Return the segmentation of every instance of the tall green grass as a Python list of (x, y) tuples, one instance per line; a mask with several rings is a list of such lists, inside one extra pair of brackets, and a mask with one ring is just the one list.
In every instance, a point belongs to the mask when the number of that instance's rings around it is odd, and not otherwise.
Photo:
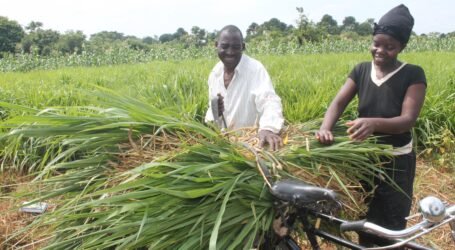
[[(6, 102), (35, 108), (89, 105), (95, 102), (97, 97), (91, 95), (94, 88), (100, 86), (118, 91), (152, 104), (160, 108), (176, 107), (188, 116), (201, 121), (207, 106), (207, 77), (216, 60), (211, 59), (156, 62), (145, 64), (127, 65), (91, 68), (69, 68), (56, 70), (36, 71), (25, 73), (0, 73), (0, 99)], [(258, 56), (270, 73), (276, 89), (283, 102), (285, 119), (290, 123), (301, 122), (322, 117), (328, 105), (344, 82), (351, 69), (359, 62), (370, 60), (369, 53), (360, 53), (272, 56)], [(455, 114), (454, 116), (455, 69), (454, 52), (425, 52), (413, 53), (409, 52), (401, 55), (401, 60), (422, 66), (427, 75), (428, 85), (426, 100), (415, 130), (420, 145), (427, 145), (430, 135), (447, 129), (454, 134)], [(346, 119), (355, 118), (355, 100), (346, 111)], [(2, 109), (2, 118), (21, 114), (10, 114), (10, 110)]]

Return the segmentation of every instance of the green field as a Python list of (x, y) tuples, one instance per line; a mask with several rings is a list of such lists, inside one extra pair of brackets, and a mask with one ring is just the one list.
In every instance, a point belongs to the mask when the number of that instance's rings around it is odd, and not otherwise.
[[(67, 68), (55, 70), (34, 71), (26, 73), (4, 73), (0, 75), (0, 97), (2, 101), (40, 109), (55, 106), (73, 106), (90, 105), (94, 102), (91, 94), (96, 85), (114, 90), (126, 95), (138, 98), (159, 108), (173, 109), (182, 114), (189, 115), (200, 121), (206, 110), (207, 102), (207, 76), (216, 61), (215, 59), (193, 59), (195, 60), (160, 61), (144, 64), (108, 66), (87, 68)], [(322, 118), (327, 106), (345, 80), (350, 71), (356, 63), (371, 59), (367, 53), (345, 53), (343, 54), (327, 54), (272, 56), (258, 56), (269, 71), (278, 93), (282, 98), (286, 120), (290, 123), (301, 122), (317, 118)], [(402, 54), (401, 60), (422, 66), (426, 72), (428, 83), (428, 90), (424, 107), (417, 126), (421, 144), (425, 144), (428, 133), (445, 130), (454, 131), (455, 90), (455, 69), (454, 52), (421, 52)], [(355, 110), (351, 109), (346, 113), (351, 117), (355, 117)]]
[[(265, 191), (264, 182), (255, 169), (256, 161), (249, 151), (202, 123), (207, 107), (207, 76), (217, 60), (212, 57), (207, 59), (159, 60), (141, 64), (123, 64), (94, 67), (67, 67), (51, 70), (34, 70), (27, 72), (6, 72), (0, 74), (1, 148), (1, 172), (18, 172), (35, 177), (35, 191), (18, 194), (18, 200), (28, 199), (47, 200), (56, 205), (56, 210), (32, 224), (30, 228), (45, 228), (43, 237), (56, 234), (50, 241), (49, 249), (92, 248), (134, 248), (155, 245), (157, 249), (168, 249), (177, 245), (191, 249), (205, 248), (214, 244), (221, 249), (234, 248), (244, 243), (251, 244), (258, 233), (270, 227), (272, 215), (271, 198)], [(312, 135), (330, 102), (344, 82), (351, 69), (359, 62), (370, 60), (369, 53), (348, 53), (267, 55), (254, 56), (265, 65), (282, 100), (291, 143), (275, 154), (260, 152), (274, 170), (281, 163), (285, 171), (277, 170), (281, 176), (299, 172), (301, 178), (316, 177), (313, 183), (330, 186), (343, 194), (343, 198), (361, 208), (356, 202), (358, 197), (348, 188), (378, 167), (367, 159), (378, 157), (384, 149), (369, 141), (359, 145), (348, 141), (343, 126), (338, 127), (339, 142), (330, 147), (321, 147)], [(401, 60), (422, 66), (426, 73), (428, 86), (425, 104), (414, 130), (418, 152), (454, 172), (455, 119), (455, 52), (409, 52), (401, 55)], [(345, 113), (343, 120), (355, 118), (355, 100)]]

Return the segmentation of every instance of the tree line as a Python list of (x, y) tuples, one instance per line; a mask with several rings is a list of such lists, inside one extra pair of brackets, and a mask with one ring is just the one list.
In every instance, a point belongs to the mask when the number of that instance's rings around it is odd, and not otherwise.
[[(189, 32), (183, 28), (179, 28), (173, 33), (166, 33), (159, 36), (149, 36), (140, 38), (113, 31), (103, 31), (93, 34), (89, 38), (81, 31), (68, 31), (63, 34), (51, 29), (45, 29), (42, 22), (33, 21), (23, 27), (16, 21), (0, 15), (0, 58), (7, 53), (31, 53), (44, 56), (55, 54), (79, 54), (84, 51), (101, 52), (111, 49), (116, 46), (121, 46), (136, 50), (148, 50), (152, 44), (169, 44), (187, 47), (193, 46), (198, 47), (211, 45), (217, 36), (217, 31), (210, 32), (197, 26), (193, 26)], [(325, 14), (318, 23), (308, 19), (302, 7), (297, 7), (298, 17), (296, 25), (289, 25), (274, 17), (261, 24), (254, 22), (249, 25), (246, 31), (245, 41), (249, 42), (260, 41), (267, 39), (280, 40), (284, 39), (294, 41), (299, 44), (310, 42), (318, 42), (324, 39), (358, 39), (370, 36), (373, 30), (374, 19), (370, 18), (362, 22), (358, 22), (353, 16), (346, 16), (340, 25), (331, 15)], [(444, 37), (455, 37), (455, 32), (444, 34), (433, 32), (421, 36)]]

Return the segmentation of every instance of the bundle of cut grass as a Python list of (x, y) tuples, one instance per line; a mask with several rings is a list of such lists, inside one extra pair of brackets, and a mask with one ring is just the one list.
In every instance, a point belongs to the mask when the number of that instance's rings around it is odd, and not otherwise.
[[(154, 249), (248, 249), (269, 230), (274, 217), (273, 200), (263, 178), (257, 168), (258, 160), (264, 161), (276, 179), (293, 177), (302, 179), (307, 182), (332, 188), (344, 194), (343, 202), (358, 213), (359, 180), (369, 181), (373, 175), (382, 172), (378, 164), (380, 157), (387, 155), (385, 148), (372, 142), (354, 143), (343, 136), (332, 146), (322, 146), (311, 136), (318, 122), (311, 122), (290, 126), (283, 135), (287, 145), (275, 153), (256, 148), (254, 137), (247, 132), (223, 134), (202, 124), (161, 111), (148, 104), (113, 93), (102, 95), (110, 109), (79, 109), (70, 116), (61, 112), (42, 112), (38, 115), (26, 116), (5, 122), (4, 127), (16, 128), (3, 136), (5, 143), (35, 140), (44, 150), (44, 159), (36, 180), (39, 191), (24, 196), (56, 203), (56, 209), (35, 221), (30, 227), (46, 226), (54, 229), (55, 236), (47, 243), (47, 249), (89, 249), (122, 248), (129, 249), (146, 247)], [(47, 147), (49, 140), (54, 147)], [(10, 143), (8, 148), (15, 148)]]

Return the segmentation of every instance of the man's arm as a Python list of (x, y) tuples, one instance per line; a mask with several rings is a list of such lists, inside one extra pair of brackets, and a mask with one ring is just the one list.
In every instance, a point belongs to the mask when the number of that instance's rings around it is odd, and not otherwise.
[(258, 72), (256, 81), (259, 86), (255, 94), (255, 100), (257, 111), (259, 114), (259, 132), (260, 146), (262, 147), (269, 143), (271, 150), (276, 150), (283, 145), (282, 138), (278, 135), (283, 126), (284, 122), (281, 100), (279, 96), (275, 92), (270, 78), (264, 67)]

